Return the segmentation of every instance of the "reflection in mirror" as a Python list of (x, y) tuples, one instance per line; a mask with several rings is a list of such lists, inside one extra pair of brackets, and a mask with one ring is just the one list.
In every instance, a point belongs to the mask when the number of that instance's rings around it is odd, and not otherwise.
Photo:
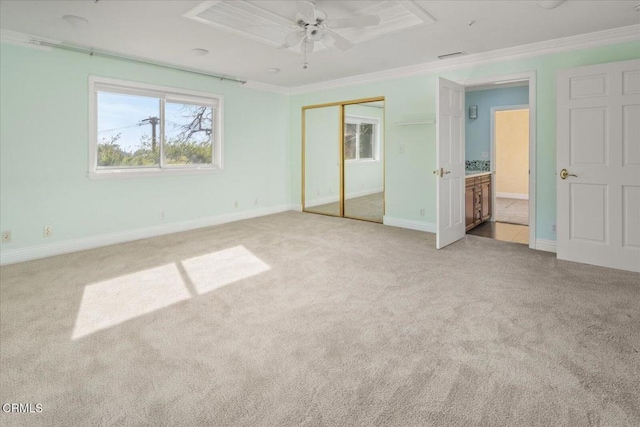
[(304, 204), (305, 211), (330, 215), (340, 216), (340, 106), (330, 106), (326, 107), (303, 109), (304, 119)]
[(344, 179), (345, 192), (344, 211), (344, 216), (352, 218), (378, 222), (382, 222), (384, 213), (383, 177), (384, 171), (383, 147), (384, 101), (375, 101), (366, 103), (345, 105), (344, 109), (345, 113), (344, 136), (344, 154), (345, 158)]

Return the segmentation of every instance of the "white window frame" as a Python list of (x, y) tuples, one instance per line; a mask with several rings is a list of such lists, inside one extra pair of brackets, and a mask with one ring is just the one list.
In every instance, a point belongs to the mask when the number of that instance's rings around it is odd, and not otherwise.
[[(184, 175), (218, 173), (223, 171), (223, 95), (147, 84), (95, 76), (89, 76), (89, 154), (88, 175), (90, 179), (117, 178), (168, 175)], [(160, 123), (159, 130), (160, 162), (157, 167), (119, 167), (99, 168), (97, 164), (98, 156), (98, 129), (97, 116), (98, 112), (97, 97), (98, 92), (104, 92), (153, 97), (160, 99)], [(164, 114), (166, 102), (170, 102), (201, 105), (213, 108), (212, 124), (213, 128), (212, 137), (212, 164), (182, 165), (164, 165)]]
[(357, 125), (364, 124), (371, 124), (375, 126), (373, 137), (373, 148), (372, 150), (374, 158), (372, 159), (360, 159), (359, 146), (359, 132), (356, 133), (356, 159), (345, 159), (345, 162), (351, 164), (362, 164), (378, 162), (380, 161), (380, 157), (379, 152), (380, 146), (379, 142), (381, 129), (380, 130), (381, 119), (373, 117), (360, 116), (356, 115), (347, 115), (345, 118), (345, 124), (353, 124)]

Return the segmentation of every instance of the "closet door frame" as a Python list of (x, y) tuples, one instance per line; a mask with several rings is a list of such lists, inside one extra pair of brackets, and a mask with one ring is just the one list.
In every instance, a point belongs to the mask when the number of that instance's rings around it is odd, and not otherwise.
[[(345, 189), (345, 174), (344, 141), (345, 106), (350, 105), (381, 101), (385, 102), (385, 96), (375, 97), (310, 105), (301, 107), (302, 116), (301, 120), (302, 136), (302, 143), (301, 158), (302, 156), (301, 197), (302, 211), (312, 213), (336, 217), (345, 217), (344, 213)], [(339, 171), (339, 215), (309, 211), (305, 205), (306, 196), (305, 192), (306, 178), (305, 172), (306, 152), (306, 111), (310, 109), (332, 107), (339, 106), (339, 148), (338, 146), (340, 164)], [(383, 128), (381, 145), (380, 149), (383, 154), (383, 217), (385, 213), (386, 198), (386, 132), (385, 117), (386, 109), (383, 109)], [(353, 217), (346, 217), (359, 220), (379, 223), (381, 222)]]

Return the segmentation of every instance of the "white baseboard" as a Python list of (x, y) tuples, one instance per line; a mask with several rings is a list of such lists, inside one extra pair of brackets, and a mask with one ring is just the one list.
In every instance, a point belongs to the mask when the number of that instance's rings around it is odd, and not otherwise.
[(555, 253), (557, 252), (557, 243), (556, 241), (541, 239), (536, 239), (535, 244), (535, 249), (538, 250)]
[(383, 189), (384, 188), (380, 187), (379, 188), (375, 188), (371, 189), (363, 190), (358, 191), (347, 194), (345, 196), (347, 200), (355, 198), (362, 197), (379, 193), (383, 193)]
[(152, 237), (216, 225), (293, 210), (300, 210), (298, 205), (283, 205), (252, 210), (225, 214), (209, 217), (164, 224), (138, 229), (92, 236), (58, 242), (44, 245), (40, 245), (17, 249), (1, 250), (0, 255), (0, 265), (5, 265), (90, 249)]
[(385, 225), (392, 226), (414, 230), (422, 231), (432, 233), (436, 233), (436, 224), (419, 221), (403, 219), (401, 218), (395, 218), (387, 216), (383, 216), (383, 224)]
[(527, 194), (518, 193), (514, 193), (496, 192), (496, 197), (503, 198), (510, 198), (514, 199), (527, 200), (529, 199), (529, 195)]
[(318, 206), (326, 204), (335, 203), (339, 201), (339, 195), (332, 195), (332, 196), (315, 199), (311, 201), (305, 201), (305, 206), (306, 208)]
[[(339, 195), (333, 195), (331, 196), (325, 197), (306, 202), (305, 207), (313, 207), (322, 205), (326, 204), (339, 202)], [(383, 188), (381, 187), (379, 188), (369, 189), (350, 193), (344, 197), (348, 200), (355, 198), (362, 197), (383, 192)]]

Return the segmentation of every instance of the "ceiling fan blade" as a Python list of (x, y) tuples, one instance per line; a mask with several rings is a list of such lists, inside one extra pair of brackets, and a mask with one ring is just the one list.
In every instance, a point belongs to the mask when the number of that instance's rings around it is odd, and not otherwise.
[(285, 38), (285, 42), (283, 46), (286, 47), (293, 47), (297, 45), (301, 42), (304, 37), (304, 32), (300, 31), (299, 29), (288, 34)]
[(314, 23), (316, 19), (315, 7), (313, 3), (305, 0), (297, 1), (297, 10), (306, 23)]
[(323, 46), (327, 48), (333, 46), (335, 42), (335, 38), (330, 34), (326, 31), (325, 32), (320, 42)]
[(330, 28), (349, 28), (353, 27), (358, 28), (377, 25), (380, 23), (380, 17), (376, 15), (363, 15), (361, 16), (356, 16), (344, 18), (335, 19), (331, 19), (327, 21), (327, 26)]
[(337, 48), (342, 50), (346, 50), (352, 47), (353, 45), (352, 43), (343, 37), (332, 31), (327, 29), (324, 33), (332, 37), (334, 41), (333, 46), (337, 47)]

